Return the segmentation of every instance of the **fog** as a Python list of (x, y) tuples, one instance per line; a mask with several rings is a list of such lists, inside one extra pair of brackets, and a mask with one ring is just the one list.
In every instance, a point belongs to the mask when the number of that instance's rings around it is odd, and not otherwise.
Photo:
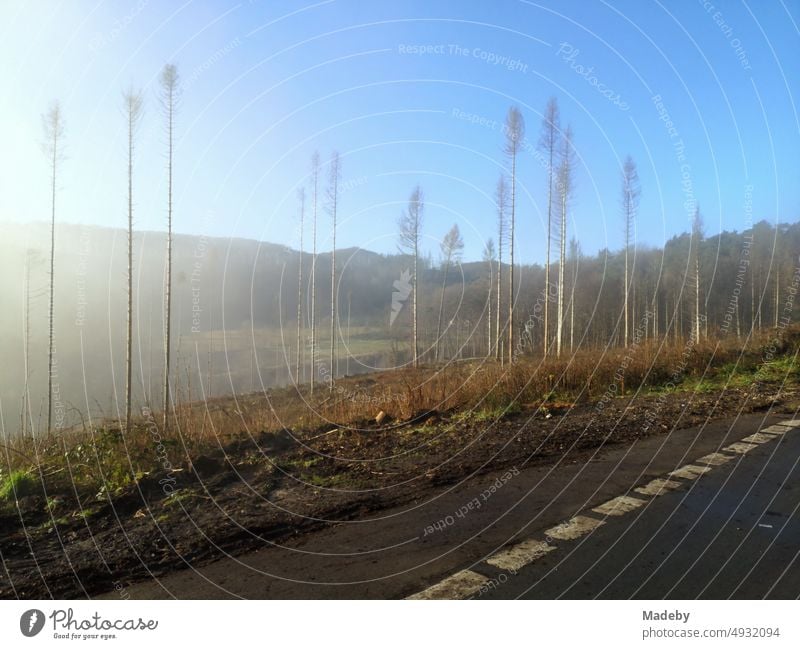
[[(175, 234), (173, 248), (173, 389), (176, 399), (187, 400), (253, 390), (289, 382), (295, 365), (298, 253), (281, 246), (240, 239), (218, 239)], [(124, 230), (76, 225), (58, 225), (56, 231), (54, 324), (55, 354), (53, 384), (55, 429), (76, 425), (85, 417), (120, 417), (125, 403), (126, 260), (127, 234)], [(6, 435), (23, 429), (22, 412), (26, 380), (25, 326), (28, 311), (29, 340), (27, 353), (29, 402), (27, 430), (43, 430), (46, 420), (49, 275), (49, 225), (0, 224), (0, 270), (4, 279), (3, 307), (0, 313), (0, 402)], [(133, 398), (136, 408), (151, 402), (155, 408), (162, 402), (165, 251), (165, 233), (137, 231), (134, 236), (134, 341)], [(320, 255), (317, 262), (318, 282), (318, 313), (329, 313), (330, 255)], [(367, 309), (368, 295), (363, 291), (351, 301), (361, 321), (380, 319), (380, 311), (389, 309), (391, 294), (387, 291), (377, 309)], [(355, 250), (341, 252), (339, 264), (348, 273), (379, 255)], [(321, 355), (327, 359), (327, 348), (322, 346), (331, 319), (318, 316)], [(305, 277), (310, 277), (310, 260), (304, 255)], [(363, 371), (356, 360), (350, 367), (351, 372)]]

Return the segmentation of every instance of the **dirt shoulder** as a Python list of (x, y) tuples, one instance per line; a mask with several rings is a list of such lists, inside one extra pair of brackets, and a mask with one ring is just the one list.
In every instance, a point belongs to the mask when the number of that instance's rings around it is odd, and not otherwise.
[[(595, 402), (545, 410), (532, 408), (497, 417), (460, 413), (425, 413), (412, 421), (371, 429), (264, 434), (228, 445), (177, 470), (144, 476), (119, 495), (100, 494), (76, 515), (61, 515), (58, 508), (36, 496), (24, 499), (2, 513), (0, 595), (4, 598), (77, 598), (136, 588), (133, 584), (191, 568), (187, 575), (224, 557), (244, 555), (261, 548), (299, 547), (308, 540), (324, 538), (336, 524), (395, 517), (398, 511), (419, 510), (414, 526), (403, 525), (409, 539), (425, 536), (425, 520), (429, 526), (449, 514), (447, 498), (462, 502), (464, 485), (483, 485), (486, 480), (514, 472), (535, 480), (536, 471), (567, 476), (594, 462), (638, 448), (641, 461), (682, 431), (703, 430), (702, 434), (682, 432), (687, 440), (703, 437), (716, 426), (724, 438), (725, 422), (744, 413), (793, 413), (800, 395), (797, 385), (765, 384), (755, 387), (703, 393), (669, 393), (611, 399), (600, 408)], [(446, 529), (437, 537), (444, 547), (457, 548)], [(293, 596), (293, 591), (261, 589), (262, 596)], [(221, 597), (230, 591), (213, 588), (204, 596)], [(298, 579), (290, 574), (274, 576), (278, 583)], [(542, 491), (539, 506), (545, 508), (551, 495)], [(719, 440), (711, 434), (704, 443), (712, 448)], [(353, 596), (386, 596), (367, 590)], [(331, 588), (329, 596), (342, 596)]]

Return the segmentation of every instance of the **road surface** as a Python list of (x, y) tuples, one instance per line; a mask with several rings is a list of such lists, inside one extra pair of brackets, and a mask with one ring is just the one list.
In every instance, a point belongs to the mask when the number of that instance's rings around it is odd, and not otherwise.
[[(601, 449), (588, 462), (531, 468), (519, 467), (480, 476), (445, 490), (436, 497), (298, 538), (293, 542), (237, 557), (228, 557), (197, 569), (181, 570), (159, 580), (127, 585), (121, 595), (133, 598), (510, 598), (797, 598), (800, 594), (800, 429), (775, 428), (752, 439), (753, 434), (797, 415), (753, 414), (647, 438), (626, 446)], [(105, 596), (110, 599), (121, 597), (118, 590)]]

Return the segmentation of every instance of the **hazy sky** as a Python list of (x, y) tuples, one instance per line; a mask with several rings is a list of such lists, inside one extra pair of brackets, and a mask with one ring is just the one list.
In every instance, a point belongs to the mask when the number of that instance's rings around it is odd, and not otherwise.
[[(375, 2), (351, 0), (206, 2), (1, 0), (0, 5), (0, 143), (0, 219), (23, 222), (48, 218), (47, 168), (40, 150), (42, 114), (53, 97), (61, 100), (67, 125), (67, 155), (60, 181), (58, 220), (125, 227), (125, 144), (120, 92), (132, 84), (144, 88), (147, 107), (138, 140), (135, 181), (137, 228), (165, 228), (164, 137), (156, 99), (158, 74), (164, 62), (176, 62), (184, 84), (177, 130), (175, 228), (182, 232), (252, 238), (298, 245), (296, 188), (307, 180), (310, 155), (317, 148), (325, 160), (334, 147), (342, 154), (343, 180), (338, 244), (389, 252), (396, 250), (396, 221), (413, 185), (420, 182), (426, 196), (425, 234), (432, 248), (453, 222), (459, 223), (467, 243), (466, 257), (478, 259), (484, 239), (495, 234), (493, 188), (505, 162), (500, 125), (509, 105), (517, 104), (525, 116), (530, 149), (522, 153), (519, 165), (518, 252), (524, 262), (544, 259), (546, 176), (533, 151), (547, 97), (558, 97), (563, 124), (571, 123), (580, 160), (570, 228), (588, 252), (621, 246), (619, 173), (628, 152), (638, 162), (642, 191), (637, 240), (656, 245), (687, 227), (693, 199), (699, 201), (708, 233), (747, 227), (751, 200), (753, 219), (797, 221), (800, 205), (800, 124), (795, 99), (800, 83), (800, 6), (797, 1), (617, 1), (613, 2), (433, 1)], [(328, 217), (320, 215), (320, 248), (328, 248)]]

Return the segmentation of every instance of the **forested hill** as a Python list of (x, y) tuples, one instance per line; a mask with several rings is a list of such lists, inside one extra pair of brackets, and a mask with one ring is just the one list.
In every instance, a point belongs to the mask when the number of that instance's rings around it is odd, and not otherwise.
[[(177, 234), (174, 241), (174, 293), (173, 330), (176, 340), (190, 340), (203, 332), (226, 330), (226, 335), (255, 328), (281, 331), (280, 345), (295, 349), (299, 252), (283, 246), (243, 239), (210, 238)], [(85, 377), (90, 400), (109, 403), (124, 363), (126, 300), (126, 234), (123, 230), (60, 224), (56, 230), (55, 336), (60, 376)], [(708, 336), (747, 330), (752, 325), (771, 328), (787, 307), (795, 323), (799, 312), (796, 302), (789, 302), (800, 255), (800, 223), (775, 226), (762, 221), (746, 232), (725, 232), (699, 241), (700, 299)], [(25, 311), (29, 311), (29, 382), (35, 395), (46, 378), (48, 253), (48, 226), (0, 224), (0, 266), (6, 281), (0, 318), (0, 356), (4, 362), (0, 391), (6, 416), (12, 419), (25, 385)], [(358, 248), (336, 251), (339, 334), (345, 339), (347, 326), (373, 329), (375, 337), (392, 341), (393, 353), (408, 344), (409, 308), (389, 327), (395, 283), (413, 263), (407, 255), (381, 255)], [(669, 239), (663, 249), (642, 248), (632, 251), (631, 324), (638, 323), (647, 309), (656, 315), (647, 323), (647, 334), (687, 336), (691, 327), (695, 292), (692, 236), (685, 234)], [(568, 246), (565, 280), (565, 332), (575, 347), (619, 342), (623, 305), (624, 261), (620, 251), (602, 251), (594, 256), (581, 255), (577, 244)], [(160, 384), (145, 374), (160, 373), (165, 234), (139, 231), (134, 240), (134, 344), (141, 384)], [(471, 261), (452, 265), (447, 275), (443, 315), (446, 324), (463, 326), (461, 336), (472, 337), (470, 353), (484, 353), (489, 312), (496, 319), (496, 293), (488, 293), (496, 284), (496, 263)], [(529, 265), (517, 268), (516, 331), (523, 332), (526, 321), (533, 350), (542, 340), (541, 315), (544, 292), (544, 267)], [(421, 259), (419, 300), (421, 347), (435, 338), (444, 273), (437, 259)], [(330, 321), (330, 253), (320, 253), (316, 262), (317, 324), (326, 336)], [(303, 253), (303, 319), (309, 316), (312, 257)], [(64, 385), (64, 392), (76, 403), (86, 402), (82, 377), (77, 385)], [(502, 265), (501, 315), (507, 315), (508, 265)], [(558, 265), (554, 259), (550, 278), (556, 282)], [(217, 364), (221, 373), (230, 358)]]

